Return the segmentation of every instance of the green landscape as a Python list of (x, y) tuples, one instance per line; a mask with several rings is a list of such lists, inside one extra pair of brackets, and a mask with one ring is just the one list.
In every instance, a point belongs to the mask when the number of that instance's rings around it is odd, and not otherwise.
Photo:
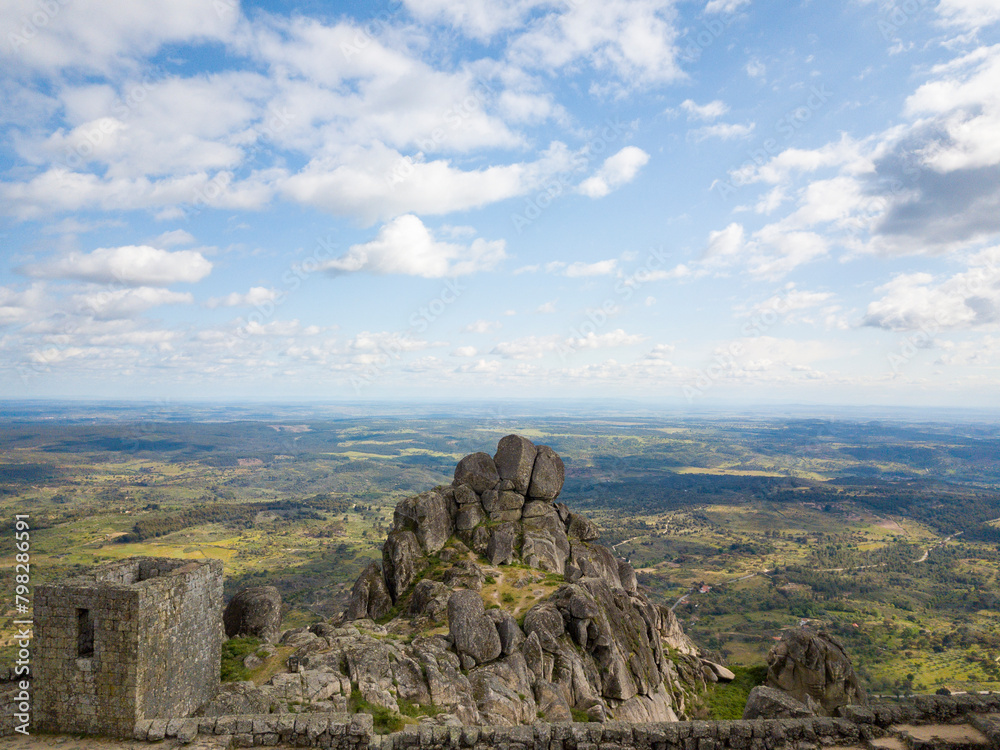
[[(598, 522), (604, 543), (629, 560), (656, 599), (672, 605), (685, 630), (703, 650), (736, 667), (758, 668), (783, 630), (805, 622), (844, 641), (865, 686), (874, 694), (1000, 689), (1000, 425), (986, 421), (844, 416), (685, 414), (608, 408), (589, 414), (527, 406), (350, 408), (270, 407), (52, 407), (6, 403), (0, 421), (0, 506), (9, 523), (3, 542), (4, 566), (13, 572), (13, 515), (30, 514), (32, 585), (54, 581), (101, 561), (135, 555), (222, 559), (225, 565), (227, 597), (248, 584), (277, 585), (286, 605), (285, 628), (332, 617), (344, 607), (357, 574), (379, 553), (398, 500), (450, 481), (455, 462), (470, 452), (491, 449), (504, 434), (517, 433), (554, 448), (566, 461), (566, 482), (560, 500)], [(12, 655), (15, 612), (11, 595), (0, 620), (4, 658)]]

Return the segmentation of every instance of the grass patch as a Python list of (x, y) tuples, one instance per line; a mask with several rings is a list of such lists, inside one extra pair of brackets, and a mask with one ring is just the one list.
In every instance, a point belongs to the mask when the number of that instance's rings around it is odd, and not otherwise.
[(262, 644), (261, 640), (255, 637), (237, 637), (224, 642), (222, 647), (220, 671), (221, 681), (225, 682), (250, 680), (250, 673), (243, 663), (243, 659), (250, 654), (258, 651)]
[(415, 704), (404, 699), (399, 699), (398, 701), (400, 712), (404, 717), (417, 718), (425, 716), (432, 717), (436, 716), (444, 711), (432, 703), (428, 705)]
[(587, 712), (581, 709), (572, 708), (570, 709), (571, 713), (573, 722), (581, 722), (585, 723), (591, 721), (591, 718)]
[(384, 707), (372, 704), (363, 698), (358, 688), (352, 690), (349, 702), (349, 713), (367, 713), (373, 716), (374, 731), (378, 734), (387, 734), (401, 730), (405, 723), (400, 714)]
[(732, 670), (736, 676), (734, 680), (728, 683), (715, 683), (709, 690), (707, 695), (706, 706), (709, 712), (709, 718), (713, 720), (736, 720), (741, 719), (750, 691), (755, 687), (764, 683), (767, 677), (767, 666), (744, 667), (734, 666)]

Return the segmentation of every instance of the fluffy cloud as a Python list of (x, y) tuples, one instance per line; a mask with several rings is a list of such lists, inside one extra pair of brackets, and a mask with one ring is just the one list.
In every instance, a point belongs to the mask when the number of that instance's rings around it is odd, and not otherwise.
[(76, 295), (71, 300), (79, 312), (91, 315), (99, 319), (130, 318), (153, 307), (170, 304), (193, 304), (193, 296), (189, 293), (180, 293), (161, 288), (147, 287), (136, 287), (138, 288), (106, 290)]
[(674, 81), (685, 77), (677, 62), (675, 11), (672, 3), (665, 0), (607, 0), (600, 3), (571, 3), (538, 19), (510, 43), (509, 56), (516, 64), (544, 69), (563, 68), (583, 59), (596, 69), (611, 71), (620, 81), (618, 88)]
[(707, 245), (703, 255), (704, 259), (712, 259), (736, 255), (743, 250), (745, 243), (745, 233), (743, 225), (733, 222), (724, 229), (710, 232)]
[(705, 13), (734, 13), (742, 7), (749, 4), (751, 0), (709, 0), (705, 7)]
[(302, 170), (282, 182), (282, 192), (293, 200), (335, 213), (360, 218), (369, 223), (382, 219), (390, 219), (405, 213), (439, 214), (479, 207), (526, 193), (543, 185), (555, 175), (571, 169), (571, 156), (563, 144), (554, 144), (534, 162), (511, 164), (467, 171), (453, 167), (448, 160), (422, 161), (406, 157), (381, 145), (357, 149), (336, 159), (320, 158), (312, 161)]
[(596, 349), (609, 348), (633, 345), (644, 341), (648, 337), (641, 335), (629, 335), (622, 329), (617, 329), (604, 334), (598, 334), (591, 332), (582, 337), (570, 338), (563, 343), (571, 349)]
[(378, 274), (399, 274), (435, 278), (464, 275), (494, 268), (506, 256), (504, 240), (488, 241), (478, 238), (467, 246), (438, 241), (417, 216), (404, 215), (383, 226), (375, 239), (367, 243), (352, 246), (346, 254), (323, 264), (322, 269), (335, 274), (366, 272)]
[(718, 123), (693, 130), (689, 133), (696, 142), (700, 142), (712, 138), (718, 138), (722, 140), (730, 140), (751, 137), (755, 128), (755, 124), (751, 123), (747, 125), (740, 124)]
[(960, 26), (970, 30), (977, 30), (1000, 21), (1000, 8), (994, 0), (941, 0), (936, 9), (944, 22), (951, 25)]
[(6, 287), (0, 287), (0, 326), (12, 325), (29, 321), (42, 309), (45, 303), (45, 297), (44, 288), (38, 283), (28, 289), (19, 291)]
[(80, 0), (39, 3), (34, 0), (9, 0), (0, 5), (0, 27), (6, 31), (0, 53), (8, 65), (22, 65), (50, 71), (71, 68), (78, 70), (106, 72), (126, 58), (153, 53), (165, 43), (205, 40), (224, 40), (230, 37), (238, 16), (238, 0), (207, 3), (202, 0), (148, 0), (139, 4), (128, 0)]
[(212, 264), (199, 252), (193, 250), (169, 251), (147, 246), (124, 246), (112, 248), (100, 248), (88, 253), (74, 252), (46, 263), (31, 265), (24, 270), (35, 277), (75, 279), (100, 283), (116, 283), (141, 286), (165, 286), (180, 282), (194, 283), (206, 277), (212, 271)]
[(470, 324), (466, 325), (462, 330), (466, 332), (482, 334), (498, 330), (503, 326), (499, 321), (490, 321), (479, 319)]
[(211, 308), (226, 307), (249, 306), (259, 306), (276, 300), (279, 295), (277, 291), (263, 287), (252, 287), (247, 293), (243, 294), (235, 292), (220, 298), (212, 298), (205, 303), (207, 307)]
[(958, 329), (969, 329), (1000, 322), (1000, 248), (993, 248), (975, 255), (969, 269), (944, 280), (939, 280), (927, 273), (906, 273), (897, 275), (888, 283), (876, 288), (883, 296), (868, 305), (863, 324), (896, 331)]
[(599, 198), (607, 195), (613, 190), (632, 181), (641, 169), (649, 160), (649, 154), (636, 146), (628, 146), (606, 159), (596, 173), (582, 182), (577, 188), (579, 192), (592, 198)]
[(562, 261), (553, 261), (545, 265), (546, 271), (560, 273), (566, 277), (574, 278), (611, 275), (617, 270), (618, 262), (615, 258), (591, 263), (579, 261), (568, 264)]
[(696, 104), (693, 100), (687, 99), (681, 103), (681, 107), (687, 114), (689, 120), (694, 119), (711, 121), (725, 114), (729, 111), (729, 107), (722, 100), (715, 100), (703, 105)]
[(504, 342), (500, 342), (491, 350), (490, 354), (498, 355), (504, 358), (521, 360), (530, 359), (537, 359), (557, 350), (561, 344), (561, 339), (558, 335), (540, 336), (533, 335)]

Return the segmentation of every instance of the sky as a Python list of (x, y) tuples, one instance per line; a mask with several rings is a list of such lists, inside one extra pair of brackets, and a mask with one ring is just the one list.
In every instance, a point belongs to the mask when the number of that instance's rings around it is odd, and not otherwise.
[(1000, 407), (1000, 5), (994, 0), (847, 0), (837, 3), (748, 0), (397, 0), (355, 3), (267, 0), (0, 0), (0, 394), (5, 398), (292, 400), (624, 398), (679, 405), (788, 403)]

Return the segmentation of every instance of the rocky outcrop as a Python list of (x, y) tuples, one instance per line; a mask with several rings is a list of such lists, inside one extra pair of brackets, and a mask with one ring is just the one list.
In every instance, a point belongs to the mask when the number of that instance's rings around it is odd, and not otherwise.
[(281, 597), (279, 592), (274, 586), (257, 586), (242, 589), (231, 599), (223, 614), (223, 621), (227, 638), (242, 636), (253, 636), (269, 643), (276, 642), (281, 632)]
[(500, 656), (502, 652), (501, 641), (496, 627), (491, 619), (486, 616), (484, 604), (479, 594), (475, 591), (461, 590), (452, 594), (448, 600), (447, 611), (449, 631), (453, 639), (455, 649), (461, 660), (463, 668), (471, 669), (477, 665), (492, 661)]
[(392, 606), (392, 600), (384, 580), (381, 567), (373, 561), (362, 573), (353, 586), (349, 605), (346, 614), (347, 620), (367, 619), (378, 620), (387, 614)]
[[(371, 704), (396, 710), (399, 700), (439, 708), (438, 723), (517, 725), (534, 723), (540, 715), (551, 721), (565, 721), (581, 711), (597, 722), (611, 719), (638, 722), (675, 721), (688, 713), (697, 692), (729, 670), (701, 663), (697, 648), (684, 634), (672, 612), (649, 601), (629, 564), (595, 541), (601, 532), (593, 522), (557, 501), (565, 480), (565, 465), (553, 449), (510, 434), (500, 441), (495, 454), (472, 453), (457, 463), (453, 483), (401, 501), (395, 509), (392, 528), (383, 547), (382, 567), (371, 563), (355, 584), (344, 625), (292, 636), (300, 670), (318, 674), (340, 673)], [(543, 582), (549, 587), (542, 598), (512, 595), (520, 587)], [(391, 610), (402, 613), (382, 626), (373, 624)], [(499, 602), (519, 602), (514, 613), (496, 607)]]
[(800, 718), (815, 716), (815, 712), (810, 708), (787, 693), (767, 685), (760, 685), (753, 688), (749, 694), (742, 718), (746, 720), (759, 719)]
[(530, 440), (517, 435), (508, 435), (500, 440), (494, 459), (495, 465), (501, 480), (510, 480), (513, 484), (513, 491), (522, 495), (527, 495), (531, 481), (537, 450)]
[(767, 685), (782, 691), (804, 704), (818, 715), (832, 716), (839, 706), (867, 703), (867, 697), (856, 676), (849, 658), (843, 646), (834, 638), (826, 633), (810, 631), (806, 627), (785, 632), (780, 642), (769, 651)]

